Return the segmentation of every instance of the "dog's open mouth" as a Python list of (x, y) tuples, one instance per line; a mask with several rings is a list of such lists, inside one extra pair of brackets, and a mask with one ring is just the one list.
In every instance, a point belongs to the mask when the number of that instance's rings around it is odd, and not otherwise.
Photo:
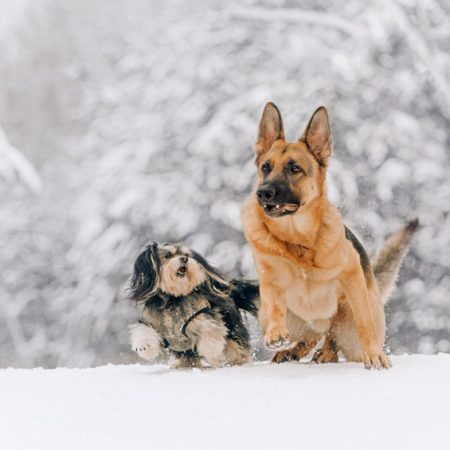
[(187, 266), (185, 265), (183, 265), (179, 267), (176, 273), (177, 276), (180, 277), (184, 277), (187, 273)]
[(276, 204), (266, 203), (262, 205), (265, 213), (272, 217), (278, 217), (290, 214), (292, 214), (298, 210), (299, 204), (294, 203)]

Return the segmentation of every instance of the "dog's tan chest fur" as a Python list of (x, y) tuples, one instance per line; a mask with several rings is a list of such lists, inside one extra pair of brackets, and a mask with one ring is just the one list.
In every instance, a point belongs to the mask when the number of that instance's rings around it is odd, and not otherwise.
[(337, 297), (336, 293), (337, 287), (337, 282), (319, 283), (315, 283), (296, 279), (286, 291), (286, 302), (287, 306), (293, 313), (307, 322), (310, 322), (321, 319), (329, 319), (337, 312)]
[(311, 328), (316, 329), (315, 322), (329, 319), (336, 314), (337, 308), (338, 298), (341, 292), (337, 278), (340, 272), (340, 268), (320, 268), (313, 265), (309, 267), (305, 267), (294, 263), (283, 257), (275, 257), (271, 256), (268, 261), (263, 257), (259, 259), (262, 263), (261, 271), (263, 270), (268, 278), (273, 280), (281, 288), (285, 298), (287, 308), (306, 322), (311, 323)]
[(307, 322), (312, 322), (316, 320), (329, 319), (336, 313), (339, 287), (337, 279), (338, 271), (335, 269), (321, 269), (316, 267), (306, 268), (302, 268), (293, 264), (284, 258), (278, 258), (278, 264), (274, 266), (274, 271), (273, 276), (285, 293), (287, 306), (293, 313)]

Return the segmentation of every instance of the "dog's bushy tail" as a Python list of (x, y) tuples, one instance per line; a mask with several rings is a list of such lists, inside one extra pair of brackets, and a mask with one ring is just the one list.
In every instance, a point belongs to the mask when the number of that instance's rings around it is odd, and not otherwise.
[(235, 303), (238, 309), (246, 311), (256, 316), (259, 308), (259, 284), (256, 282), (236, 279), (232, 279), (230, 284), (231, 288), (230, 296)]
[(381, 250), (376, 257), (373, 263), (373, 269), (380, 291), (381, 296), (383, 303), (386, 303), (395, 285), (402, 262), (410, 247), (414, 235), (419, 227), (419, 221), (417, 218), (410, 221), (401, 229), (389, 237)]

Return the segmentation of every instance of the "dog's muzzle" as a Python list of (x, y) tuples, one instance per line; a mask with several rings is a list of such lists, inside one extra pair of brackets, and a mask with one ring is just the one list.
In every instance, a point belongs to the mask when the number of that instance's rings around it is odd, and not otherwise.
[(258, 189), (256, 193), (259, 204), (263, 207), (265, 213), (271, 217), (280, 217), (285, 215), (292, 214), (297, 211), (300, 205), (300, 201), (296, 198), (285, 184), (279, 183), (263, 183)]

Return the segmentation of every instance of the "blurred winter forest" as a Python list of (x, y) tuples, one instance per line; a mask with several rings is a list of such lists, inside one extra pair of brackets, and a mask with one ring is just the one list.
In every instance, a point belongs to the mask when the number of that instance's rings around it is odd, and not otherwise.
[(329, 108), (334, 131), (335, 151), (329, 178), (329, 195), (372, 254), (388, 235), (411, 217), (419, 216), (423, 226), (403, 267), (398, 288), (388, 308), (389, 344), (392, 352), (450, 352), (450, 162), (450, 3), (446, 0), (347, 1), (319, 0), (178, 1), (174, 0), (0, 0), (0, 260), (0, 366), (88, 366), (111, 362), (137, 361), (129, 349), (127, 326), (138, 317), (138, 310), (128, 303), (125, 290), (134, 259), (148, 240), (185, 241), (230, 275), (254, 276), (251, 253), (243, 235), (239, 217), (241, 203), (252, 187), (255, 173), (252, 147), (265, 101), (274, 100), (283, 113), (288, 139), (298, 139), (314, 109), (322, 103)]

